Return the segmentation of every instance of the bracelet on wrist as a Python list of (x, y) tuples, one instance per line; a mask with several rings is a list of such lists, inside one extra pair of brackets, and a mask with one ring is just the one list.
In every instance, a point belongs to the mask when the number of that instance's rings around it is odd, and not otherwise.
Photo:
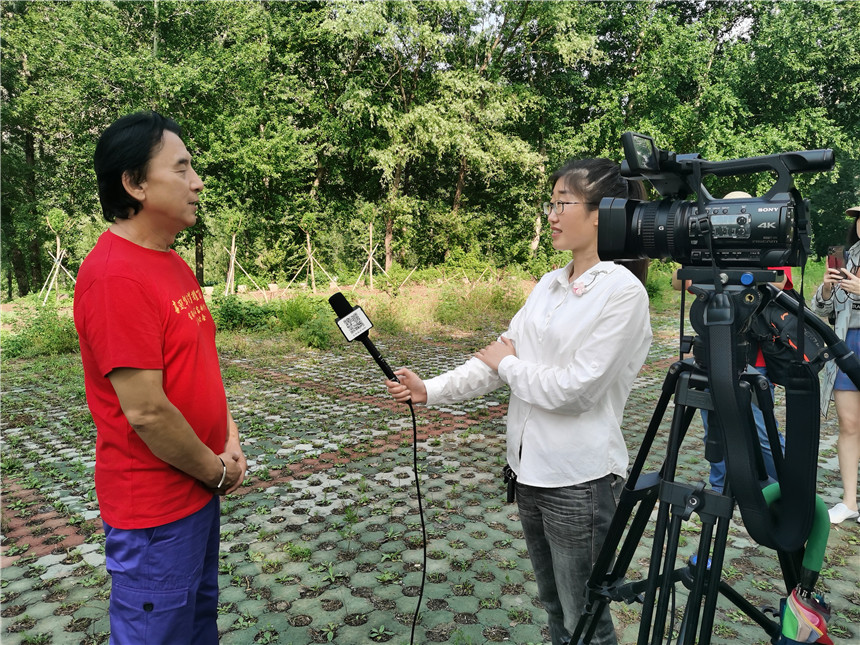
[(226, 479), (227, 469), (226, 465), (222, 458), (218, 457), (223, 469), (221, 478), (219, 482), (215, 487), (216, 489), (220, 489), (223, 485)]

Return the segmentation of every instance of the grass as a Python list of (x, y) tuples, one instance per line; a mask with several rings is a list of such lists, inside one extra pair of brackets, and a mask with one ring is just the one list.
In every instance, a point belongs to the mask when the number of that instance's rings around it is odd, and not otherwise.
[[(393, 337), (401, 334), (463, 336), (489, 329), (502, 329), (523, 304), (535, 282), (500, 272), (488, 279), (459, 276), (426, 283), (410, 282), (397, 289), (369, 291), (365, 289), (345, 292), (353, 305), (361, 305), (374, 324), (374, 334)], [(301, 292), (281, 299), (262, 302), (253, 294), (212, 298), (209, 305), (219, 330), (219, 349), (231, 355), (262, 356), (280, 356), (309, 348), (327, 351), (340, 344), (341, 336), (327, 301), (328, 293), (312, 294)], [(3, 324), (2, 345), (4, 359), (59, 355), (78, 352), (78, 344), (67, 297), (63, 308), (53, 301), (44, 306), (34, 295), (12, 301), (11, 311), (4, 311), (0, 320)], [(654, 312), (664, 312), (677, 306), (678, 294), (671, 289), (671, 275), (677, 263), (655, 259), (650, 266), (646, 287)], [(821, 281), (825, 268), (825, 260), (810, 261), (806, 265), (803, 292), (807, 299)], [(796, 290), (801, 291), (801, 271), (795, 267), (793, 275)]]

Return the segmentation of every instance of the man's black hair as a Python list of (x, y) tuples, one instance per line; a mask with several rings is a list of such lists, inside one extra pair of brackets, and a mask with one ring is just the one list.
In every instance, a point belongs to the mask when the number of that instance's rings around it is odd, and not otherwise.
[(182, 137), (181, 128), (176, 122), (153, 111), (141, 111), (120, 118), (107, 128), (97, 143), (94, 156), (94, 164), (98, 185), (99, 197), (105, 219), (110, 222), (120, 219), (126, 219), (141, 210), (142, 204), (126, 192), (122, 182), (123, 175), (128, 172), (132, 181), (139, 184), (146, 178), (149, 162), (160, 148), (165, 129)]

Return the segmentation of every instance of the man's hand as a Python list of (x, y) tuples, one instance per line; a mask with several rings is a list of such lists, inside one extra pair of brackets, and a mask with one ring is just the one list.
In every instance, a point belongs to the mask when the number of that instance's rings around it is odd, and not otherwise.
[(225, 450), (219, 456), (227, 467), (227, 473), (225, 481), (221, 488), (215, 491), (220, 495), (227, 495), (233, 492), (241, 486), (247, 475), (247, 462), (240, 445), (238, 428), (231, 414), (228, 411), (228, 423), (227, 438), (225, 442)]
[[(243, 481), (247, 463), (239, 445), (238, 430), (228, 412), (227, 440), (224, 453), (217, 455), (201, 441), (179, 410), (168, 399), (162, 387), (163, 377), (161, 370), (147, 370), (127, 368), (117, 368), (108, 375), (116, 393), (123, 412), (131, 426), (155, 456), (201, 482), (212, 491), (221, 494), (234, 491)], [(220, 489), (215, 489), (224, 474), (224, 468), (217, 456), (222, 458), (227, 469), (226, 477)]]

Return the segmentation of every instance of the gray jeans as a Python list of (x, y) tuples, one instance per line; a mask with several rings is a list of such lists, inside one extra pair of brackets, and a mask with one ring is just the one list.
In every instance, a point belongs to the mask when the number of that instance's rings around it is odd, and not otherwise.
[[(568, 643), (584, 609), (585, 586), (606, 535), (622, 489), (624, 480), (619, 476), (611, 474), (600, 479), (573, 486), (558, 488), (538, 488), (518, 483), (516, 493), (518, 508), (526, 543), (535, 574), (541, 601), (548, 614), (552, 645), (564, 645)], [(594, 645), (615, 645), (617, 641), (608, 605), (590, 642)]]

